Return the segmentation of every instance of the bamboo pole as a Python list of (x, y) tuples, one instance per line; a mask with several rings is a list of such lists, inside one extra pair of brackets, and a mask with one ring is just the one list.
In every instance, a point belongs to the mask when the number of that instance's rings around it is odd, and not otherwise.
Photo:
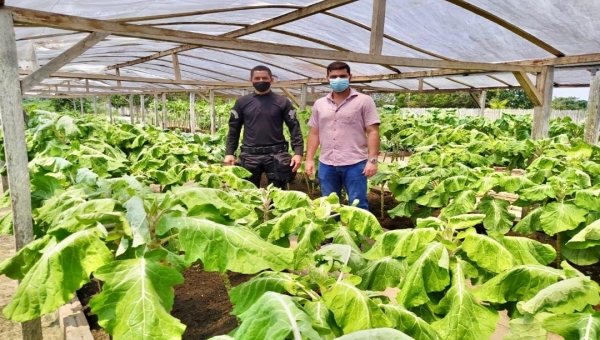
[(592, 70), (590, 70), (592, 74), (590, 85), (589, 97), (586, 115), (584, 135), (584, 140), (591, 144), (598, 144), (598, 139), (600, 124), (600, 72), (596, 69)]

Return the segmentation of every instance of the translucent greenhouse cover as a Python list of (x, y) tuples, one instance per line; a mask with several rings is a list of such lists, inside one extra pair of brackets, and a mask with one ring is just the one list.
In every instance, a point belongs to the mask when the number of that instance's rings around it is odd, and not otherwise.
[[(387, 0), (382, 54), (403, 57), (497, 63), (552, 58), (557, 55), (485, 17), (447, 0)], [(169, 29), (215, 35), (220, 35), (292, 12), (320, 1), (287, 0), (164, 0), (160, 1), (126, 0), (7, 0), (5, 5), (104, 20), (114, 20)], [(490, 14), (544, 42), (565, 56), (600, 53), (600, 0), (470, 0), (464, 2)], [(314, 48), (369, 53), (373, 0), (359, 0), (332, 9), (238, 38), (242, 39)], [(327, 64), (331, 62), (316, 55), (312, 59), (254, 52), (235, 51), (208, 47), (200, 47), (178, 53), (182, 81), (246, 82), (252, 67), (263, 63), (271, 68), (278, 82), (325, 77)], [(115, 74), (115, 70), (108, 67), (134, 60), (174, 48), (180, 44), (110, 35), (62, 68), (60, 72)], [(53, 28), (16, 26), (15, 30), (21, 69), (28, 70), (43, 66), (89, 34)], [(480, 89), (519, 86), (512, 73), (488, 73), (425, 78), (421, 85), (424, 90)], [(171, 55), (119, 69), (122, 76), (173, 79), (174, 72)], [(354, 76), (372, 76), (420, 71), (426, 69), (401, 66), (349, 63)], [(555, 69), (555, 86), (587, 86), (590, 80), (590, 72), (584, 67)], [(397, 79), (356, 83), (356, 87), (385, 91), (418, 90), (418, 79)], [(122, 86), (155, 89), (194, 89), (191, 85), (122, 82)], [(99, 92), (116, 87), (117, 82), (110, 80), (89, 80), (90, 91)], [(72, 80), (73, 90), (84, 90), (82, 80)], [(52, 78), (44, 81), (49, 87), (61, 84), (61, 79)], [(313, 86), (316, 92), (327, 91), (327, 86)]]

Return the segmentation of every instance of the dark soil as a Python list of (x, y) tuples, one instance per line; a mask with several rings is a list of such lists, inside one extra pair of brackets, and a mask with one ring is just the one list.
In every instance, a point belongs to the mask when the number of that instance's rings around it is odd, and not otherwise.
[(81, 289), (77, 291), (77, 295), (83, 307), (83, 311), (86, 317), (90, 327), (91, 332), (95, 340), (110, 340), (111, 338), (98, 324), (98, 317), (92, 313), (90, 308), (89, 301), (100, 292), (99, 288), (100, 288), (98, 281), (92, 280), (92, 281), (84, 285)]

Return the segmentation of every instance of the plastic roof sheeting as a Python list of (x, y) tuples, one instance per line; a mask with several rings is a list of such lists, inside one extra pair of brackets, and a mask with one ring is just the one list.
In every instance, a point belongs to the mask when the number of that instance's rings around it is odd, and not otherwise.
[[(486, 18), (445, 0), (387, 0), (383, 48), (383, 55), (430, 59), (445, 59), (494, 63), (551, 58), (555, 57), (552, 53)], [(286, 0), (205, 0), (201, 1), (175, 0), (152, 1), (90, 0), (83, 2), (76, 0), (6, 0), (6, 5), (98, 19), (127, 21), (136, 24), (215, 35), (220, 35), (286, 14), (320, 1)], [(509, 0), (466, 0), (468, 4), (476, 6), (534, 36), (567, 56), (600, 52), (600, 0), (545, 0), (531, 1)], [(360, 0), (265, 30), (240, 37), (242, 39), (324, 49), (334, 49), (368, 53), (373, 0)], [(325, 66), (331, 62), (316, 55), (312, 58), (300, 58), (269, 54), (200, 47), (178, 53), (182, 80), (238, 82), (248, 81), (250, 69), (260, 63), (271, 67), (278, 81), (325, 77)], [(180, 46), (173, 43), (114, 36), (109, 36), (59, 71), (116, 74), (106, 68)], [(27, 59), (28, 46), (34, 46), (38, 63), (41, 67), (88, 34), (43, 27), (15, 27), (20, 59)], [(422, 89), (457, 89), (490, 88), (519, 85), (512, 73), (495, 73), (447, 76), (426, 79)], [(174, 79), (171, 56), (121, 68), (121, 76)], [(391, 65), (350, 64), (354, 76), (372, 76), (420, 71), (425, 69)], [(555, 86), (580, 86), (589, 84), (590, 73), (583, 68), (555, 69)], [(376, 81), (361, 83), (366, 88), (390, 90), (418, 90), (418, 79), (398, 79), (389, 81)], [(131, 83), (131, 87), (172, 88), (167, 84)], [(327, 87), (319, 86), (314, 91), (328, 91)], [(216, 13), (198, 13), (212, 10), (220, 10)], [(103, 84), (117, 83), (103, 80)]]

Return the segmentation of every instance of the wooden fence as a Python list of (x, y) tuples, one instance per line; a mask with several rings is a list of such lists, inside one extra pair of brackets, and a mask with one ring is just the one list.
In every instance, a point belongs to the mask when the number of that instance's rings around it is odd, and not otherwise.
[[(569, 117), (574, 121), (578, 123), (585, 123), (586, 110), (552, 110), (550, 119), (558, 118)], [(534, 109), (492, 109), (486, 108), (484, 112), (484, 116), (491, 119), (497, 119), (501, 117), (502, 113), (521, 114), (519, 115), (533, 114)], [(480, 115), (481, 110), (477, 108), (458, 108), (456, 114), (460, 117)], [(410, 112), (418, 114), (426, 113), (430, 109), (424, 108), (409, 108)]]

